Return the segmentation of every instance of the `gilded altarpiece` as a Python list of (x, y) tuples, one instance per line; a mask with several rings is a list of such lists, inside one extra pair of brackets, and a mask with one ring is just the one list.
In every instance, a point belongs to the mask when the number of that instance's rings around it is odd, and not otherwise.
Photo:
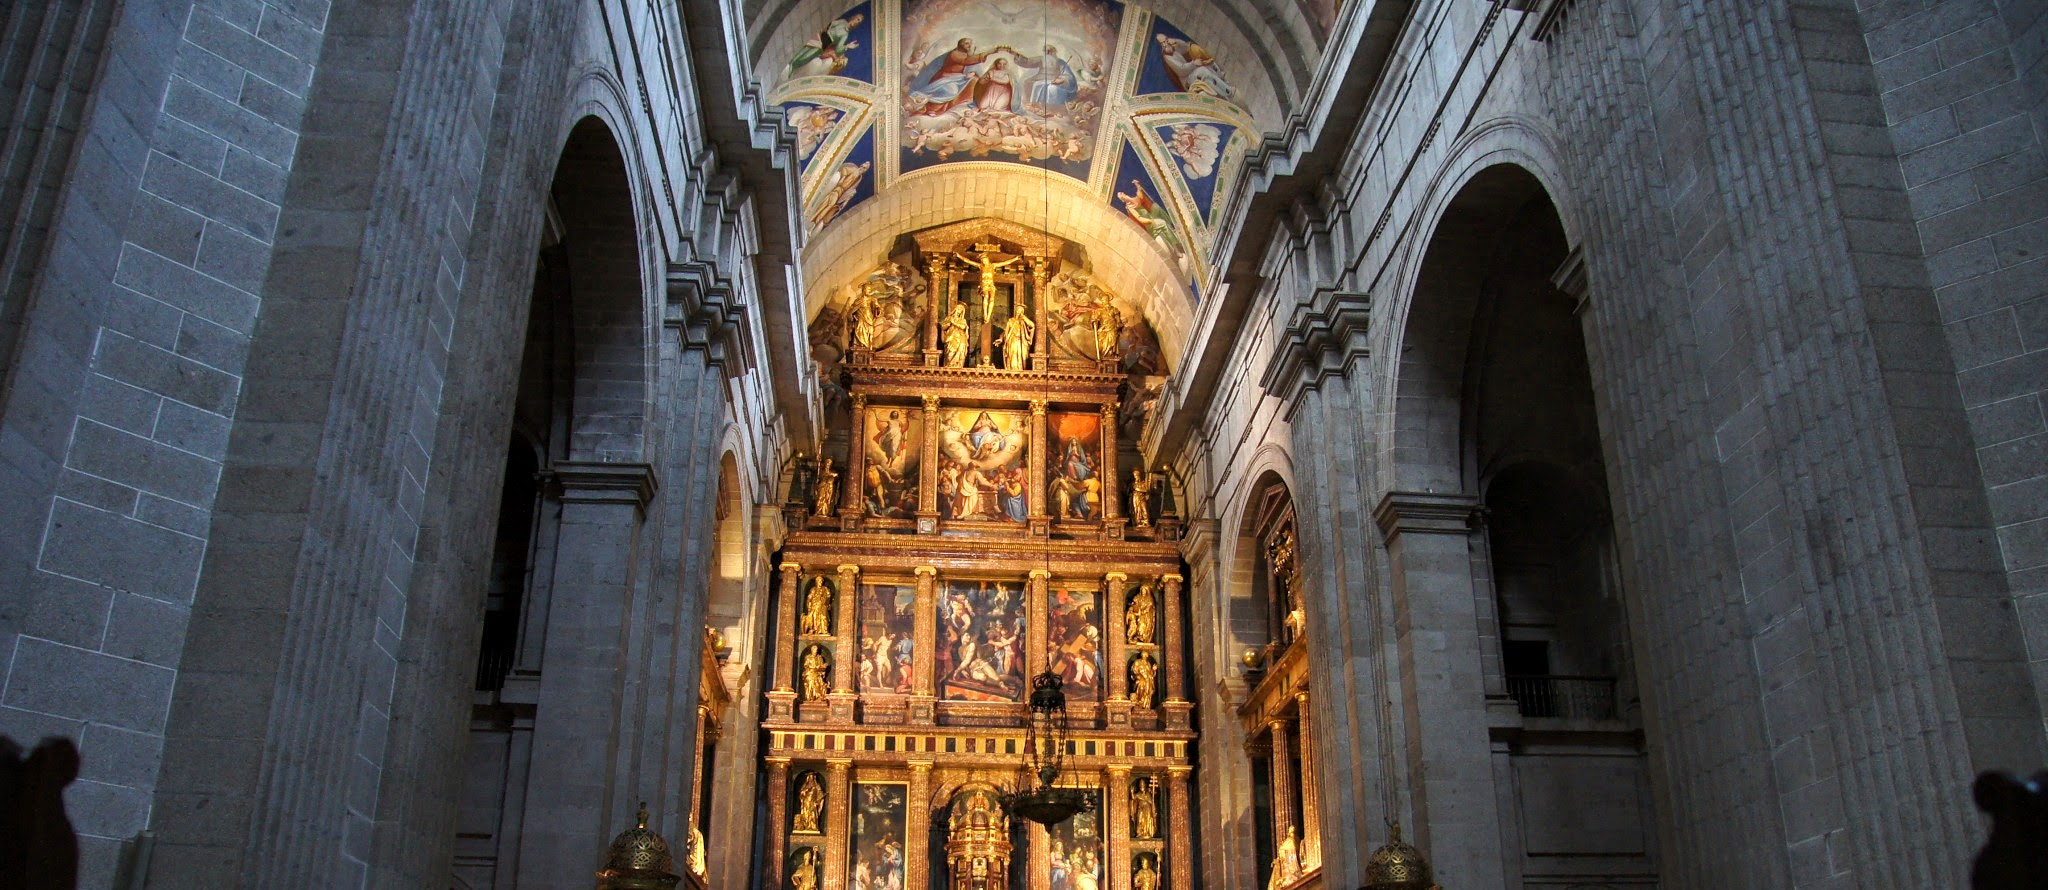
[[(853, 342), (838, 374), (846, 399), (830, 416), (834, 431), (824, 447), (839, 487), (812, 461), (796, 473), (777, 592), (774, 673), (768, 685), (763, 758), (771, 827), (764, 887), (842, 890), (1007, 887), (1023, 890), (1193, 890), (1190, 795), (1195, 737), (1188, 693), (1177, 524), (1159, 507), (1134, 512), (1125, 482), (1150, 480), (1118, 437), (1118, 406), (1130, 391), (1115, 356), (1049, 348), (1073, 320), (1037, 325), (1054, 288), (1084, 276), (1075, 246), (1008, 222), (977, 220), (912, 234), (914, 249), (885, 259), (890, 268), (918, 269), (922, 350), (874, 350)], [(1072, 742), (1060, 783), (1088, 790), (1094, 809), (1048, 829), (1001, 812), (1002, 794), (1019, 786), (1029, 678), (1050, 670), (1065, 682)], [(1103, 343), (1137, 316), (1098, 312)], [(973, 328), (981, 317), (1001, 321), (1002, 330)], [(1107, 308), (1116, 297), (1096, 287), (1094, 297)]]

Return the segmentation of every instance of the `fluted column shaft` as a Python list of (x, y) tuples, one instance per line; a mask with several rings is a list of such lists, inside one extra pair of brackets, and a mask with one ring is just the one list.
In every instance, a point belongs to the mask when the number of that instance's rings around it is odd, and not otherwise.
[(1301, 764), (1299, 779), (1300, 793), (1301, 828), (1300, 846), (1304, 866), (1313, 866), (1321, 862), (1321, 805), (1318, 775), (1315, 762), (1314, 725), (1311, 715), (1309, 692), (1296, 692), (1297, 712), (1297, 733)]
[(1295, 795), (1296, 787), (1290, 734), (1285, 720), (1273, 720), (1268, 725), (1270, 748), (1270, 766), (1274, 836), (1276, 845), (1295, 824)]

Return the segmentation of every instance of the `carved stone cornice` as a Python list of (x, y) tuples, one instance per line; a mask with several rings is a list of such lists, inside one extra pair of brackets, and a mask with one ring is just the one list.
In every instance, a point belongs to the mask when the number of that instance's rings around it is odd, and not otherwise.
[(1469, 534), (1478, 526), (1481, 504), (1476, 496), (1459, 493), (1389, 491), (1374, 510), (1374, 517), (1390, 544), (1402, 534)]
[(550, 476), (562, 503), (617, 504), (643, 508), (649, 503), (658, 486), (654, 468), (646, 463), (620, 463), (577, 461), (556, 461), (550, 468)]
[(707, 364), (718, 366), (728, 377), (736, 377), (753, 370), (751, 311), (740, 291), (714, 261), (697, 259), (669, 264), (666, 282), (667, 298), (663, 325), (678, 332), (683, 350), (703, 352)]
[(1371, 295), (1364, 293), (1318, 288), (1309, 302), (1296, 305), (1261, 378), (1261, 386), (1270, 394), (1282, 400), (1290, 417), (1300, 404), (1300, 397), (1329, 377), (1348, 375), (1354, 363), (1370, 355), (1367, 339), (1370, 327)]
[(1220, 539), (1220, 523), (1213, 519), (1195, 519), (1188, 522), (1180, 543), (1180, 547), (1183, 558), (1190, 566), (1194, 575), (1204, 578), (1211, 567), (1209, 560), (1213, 559), (1215, 546)]

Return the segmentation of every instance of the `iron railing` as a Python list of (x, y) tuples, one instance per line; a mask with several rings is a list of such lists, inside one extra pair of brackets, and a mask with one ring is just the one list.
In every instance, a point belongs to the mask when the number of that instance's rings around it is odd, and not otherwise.
[(1507, 677), (1508, 689), (1524, 717), (1585, 719), (1614, 719), (1618, 713), (1615, 677), (1599, 677), (1548, 675), (1511, 676)]

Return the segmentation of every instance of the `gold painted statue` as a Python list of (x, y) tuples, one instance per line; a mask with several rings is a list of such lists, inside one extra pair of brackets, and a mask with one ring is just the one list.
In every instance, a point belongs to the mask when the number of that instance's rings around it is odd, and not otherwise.
[(823, 699), (827, 692), (827, 673), (829, 669), (829, 661), (825, 658), (822, 646), (814, 643), (806, 650), (803, 661), (803, 696), (806, 701), (815, 701)]
[(1147, 585), (1141, 585), (1133, 596), (1125, 615), (1126, 642), (1133, 644), (1152, 644), (1155, 640), (1156, 613), (1151, 588)]
[(816, 772), (806, 772), (800, 781), (797, 794), (797, 808), (792, 821), (792, 833), (821, 833), (820, 822), (825, 802), (825, 793), (820, 778)]
[(817, 890), (819, 883), (817, 855), (814, 848), (807, 847), (791, 872), (790, 881), (792, 890)]
[(1096, 308), (1089, 318), (1094, 331), (1097, 360), (1112, 358), (1117, 355), (1117, 344), (1122, 328), (1122, 321), (1118, 311), (1111, 302), (1105, 299)]
[(1005, 322), (1002, 336), (1004, 365), (1007, 370), (1020, 371), (1025, 369), (1027, 357), (1031, 349), (1035, 324), (1028, 316), (1021, 312), (1012, 314)]
[(1132, 471), (1131, 496), (1131, 507), (1130, 514), (1134, 525), (1141, 527), (1150, 526), (1150, 493), (1154, 484), (1151, 475), (1135, 467)]
[(832, 458), (826, 457), (822, 462), (814, 488), (814, 511), (817, 516), (830, 518), (833, 514), (833, 503), (836, 494), (838, 473), (832, 468)]
[(948, 367), (964, 367), (968, 346), (968, 325), (965, 303), (956, 303), (941, 326), (941, 337), (944, 347), (944, 365)]
[(876, 291), (882, 289), (878, 283), (870, 282), (862, 285), (854, 301), (854, 325), (852, 335), (852, 345), (856, 348), (873, 349), (878, 343), (882, 313)]
[(1130, 664), (1131, 683), (1130, 700), (1139, 707), (1152, 707), (1156, 693), (1156, 684), (1157, 664), (1150, 655), (1141, 653)]
[(804, 611), (801, 624), (801, 634), (824, 636), (831, 634), (829, 621), (833, 594), (821, 575), (815, 578), (806, 595)]
[(1298, 842), (1294, 826), (1289, 825), (1285, 835), (1278, 845), (1278, 850), (1273, 863), (1268, 888), (1277, 888), (1285, 885), (1300, 874), (1300, 861), (1298, 855)]
[(1158, 787), (1156, 779), (1149, 777), (1142, 777), (1133, 782), (1132, 795), (1132, 803), (1133, 837), (1137, 839), (1152, 839), (1158, 837)]
[(1139, 867), (1137, 871), (1133, 873), (1131, 882), (1132, 890), (1158, 890), (1161, 883), (1160, 873), (1155, 868), (1156, 856), (1146, 855), (1140, 858)]

